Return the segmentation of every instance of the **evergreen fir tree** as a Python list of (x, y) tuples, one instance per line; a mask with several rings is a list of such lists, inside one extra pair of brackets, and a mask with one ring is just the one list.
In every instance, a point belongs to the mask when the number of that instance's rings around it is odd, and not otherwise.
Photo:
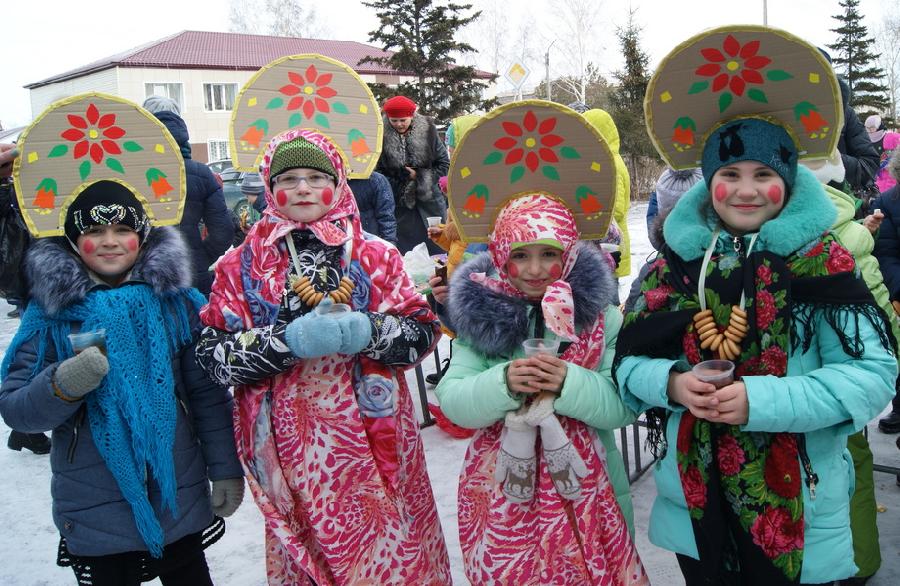
[(456, 116), (478, 109), (489, 109), (497, 103), (493, 100), (483, 101), (481, 95), (485, 85), (475, 78), (476, 72), (473, 67), (457, 65), (453, 55), (475, 52), (472, 46), (455, 40), (460, 29), (478, 18), (480, 12), (464, 15), (473, 5), (448, 3), (444, 5), (436, 5), (430, 0), (372, 0), (363, 4), (375, 9), (380, 20), (380, 28), (369, 33), (369, 41), (379, 43), (385, 51), (393, 51), (393, 56), (380, 58), (368, 57), (361, 62), (374, 62), (417, 77), (415, 83), (405, 82), (394, 88), (388, 88), (382, 84), (372, 84), (372, 88), (379, 102), (393, 95), (402, 94), (415, 101), (422, 112), (434, 117), (438, 123), (446, 123)]
[(619, 131), (621, 142), (620, 152), (624, 155), (628, 154), (635, 158), (642, 157), (656, 157), (656, 152), (645, 130), (643, 103), (650, 77), (648, 69), (649, 58), (640, 45), (640, 28), (634, 22), (632, 11), (625, 29), (617, 29), (617, 35), (625, 61), (624, 70), (614, 72), (613, 77), (617, 83), (610, 96), (611, 109), (610, 113), (616, 124)]
[(871, 48), (875, 41), (868, 34), (867, 28), (862, 24), (862, 17), (858, 10), (859, 0), (839, 0), (839, 4), (844, 10), (843, 14), (832, 16), (842, 24), (838, 28), (829, 30), (838, 34), (837, 43), (826, 45), (836, 53), (832, 57), (836, 70), (845, 77), (851, 91), (851, 104), (862, 116), (866, 111), (883, 110), (888, 106), (886, 98), (887, 87), (880, 82), (884, 77), (884, 70), (874, 65), (880, 54), (873, 53)]

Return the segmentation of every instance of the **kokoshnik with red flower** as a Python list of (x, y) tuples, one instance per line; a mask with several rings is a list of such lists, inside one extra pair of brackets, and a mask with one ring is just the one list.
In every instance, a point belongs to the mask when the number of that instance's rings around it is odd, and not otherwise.
[[(753, 573), (765, 577), (767, 584), (799, 583), (803, 554), (803, 497), (801, 479), (805, 480), (814, 499), (816, 477), (806, 456), (804, 434), (745, 432), (739, 426), (711, 423), (683, 412), (678, 430), (676, 459), (702, 565), (711, 573), (740, 571), (737, 552), (742, 551), (741, 559), (760, 560)], [(786, 376), (789, 351), (809, 351), (820, 315), (833, 328), (846, 354), (859, 359), (865, 350), (859, 337), (847, 335), (846, 315), (870, 321), (886, 349), (895, 344), (885, 318), (857, 273), (852, 255), (828, 233), (786, 258), (764, 251), (744, 255), (729, 251), (712, 256), (707, 270), (705, 298), (718, 324), (728, 323), (733, 304), (745, 293), (749, 333), (741, 343), (735, 371), (736, 378), (754, 375)], [(683, 354), (690, 364), (717, 357), (717, 353), (702, 348), (692, 320), (700, 305), (696, 290), (702, 261), (685, 262), (666, 246), (651, 266), (634, 311), (628, 314), (618, 339), (616, 361), (631, 354), (675, 359)], [(664, 432), (668, 410), (652, 409), (646, 413), (655, 452), (659, 454), (666, 449)]]

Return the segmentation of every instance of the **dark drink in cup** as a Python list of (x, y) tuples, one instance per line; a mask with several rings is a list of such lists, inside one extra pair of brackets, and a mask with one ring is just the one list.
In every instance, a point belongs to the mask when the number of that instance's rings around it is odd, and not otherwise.
[(713, 384), (719, 389), (730, 384), (734, 381), (733, 372), (735, 367), (734, 363), (728, 360), (709, 360), (697, 364), (693, 367), (691, 372), (699, 380)]

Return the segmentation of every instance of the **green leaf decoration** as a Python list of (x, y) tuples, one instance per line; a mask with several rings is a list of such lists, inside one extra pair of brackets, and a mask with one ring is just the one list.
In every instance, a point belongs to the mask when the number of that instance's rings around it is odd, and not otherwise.
[(251, 126), (255, 127), (260, 130), (267, 134), (269, 129), (269, 122), (265, 119), (258, 119), (252, 123), (251, 122)]
[(690, 129), (696, 131), (696, 124), (694, 120), (690, 117), (685, 116), (677, 119), (674, 125), (674, 128), (681, 128)]
[(331, 105), (331, 109), (340, 114), (349, 114), (349, 111), (346, 105), (340, 102), (336, 102)]
[(129, 152), (138, 152), (144, 150), (142, 146), (136, 142), (132, 141), (126, 141), (123, 145), (124, 149)]
[(498, 151), (494, 151), (485, 158), (483, 162), (484, 165), (493, 165), (500, 162), (503, 157), (502, 153)]
[(91, 171), (91, 163), (88, 161), (83, 161), (79, 168), (79, 172), (81, 180), (83, 181), (90, 175)]
[(699, 93), (705, 91), (710, 85), (708, 81), (699, 81), (701, 82), (696, 82), (692, 84), (688, 91), (688, 95)]
[(771, 70), (766, 72), (766, 78), (771, 81), (782, 81), (792, 79), (794, 76), (785, 71), (781, 70)]
[(570, 159), (580, 159), (581, 157), (580, 153), (574, 148), (569, 146), (565, 146), (561, 148), (560, 153), (563, 158)]
[(726, 92), (720, 95), (718, 104), (719, 112), (722, 113), (730, 106), (733, 100), (732, 93)]
[(148, 184), (152, 184), (155, 180), (156, 182), (160, 177), (164, 178), (167, 176), (162, 171), (156, 168), (150, 167), (146, 172), (146, 177)]
[(807, 115), (812, 111), (816, 110), (815, 106), (811, 103), (807, 101), (803, 101), (796, 104), (794, 108), (794, 114), (799, 120), (800, 116)]
[(116, 159), (112, 157), (106, 157), (106, 163), (107, 167), (121, 174), (124, 174), (124, 167), (122, 166), (121, 162)]
[(486, 185), (482, 184), (476, 184), (466, 195), (475, 195), (480, 198), (487, 200), (489, 195), (489, 190)]
[(284, 101), (281, 97), (276, 97), (271, 99), (266, 106), (266, 109), (275, 109), (280, 108), (284, 105)]
[(559, 181), (560, 177), (556, 168), (552, 166), (546, 165), (542, 167), (542, 174), (550, 180)]
[(515, 183), (523, 177), (525, 172), (525, 166), (518, 165), (511, 170), (510, 177), (510, 184)]
[(585, 185), (580, 185), (576, 190), (576, 201), (579, 201), (588, 195), (592, 195), (593, 193), (589, 187)]
[(748, 91), (747, 94), (750, 99), (762, 103), (768, 103), (767, 97), (765, 93), (761, 90), (755, 88)]
[(320, 113), (314, 117), (314, 122), (321, 127), (326, 128), (330, 128), (330, 124), (327, 117), (324, 114)]
[(54, 158), (59, 157), (65, 155), (68, 151), (68, 146), (64, 144), (61, 144), (54, 146), (48, 154), (48, 158)]
[(43, 190), (49, 192), (58, 193), (58, 189), (56, 180), (52, 178), (43, 178), (39, 183), (35, 189), (35, 191)]
[(299, 125), (302, 121), (302, 115), (299, 113), (293, 113), (290, 117), (288, 123), (289, 127), (293, 127)]
[(359, 129), (353, 128), (348, 133), (348, 142), (353, 142), (361, 138), (364, 140), (365, 136)]

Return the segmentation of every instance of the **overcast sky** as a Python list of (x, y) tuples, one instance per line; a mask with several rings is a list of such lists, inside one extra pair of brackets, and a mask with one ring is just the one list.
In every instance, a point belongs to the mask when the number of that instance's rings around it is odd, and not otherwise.
[[(80, 66), (90, 62), (184, 30), (228, 31), (229, 0), (157, 0), (131, 3), (120, 0), (8, 0), (3, 3), (4, 37), (7, 57), (0, 96), (0, 120), (5, 128), (29, 123), (32, 118), (28, 93), (22, 86)], [(763, 22), (763, 0), (597, 0), (598, 27), (591, 57), (605, 74), (622, 66), (614, 29), (626, 23), (629, 6), (636, 10), (636, 22), (643, 27), (642, 43), (654, 66), (677, 43), (706, 28), (728, 24)], [(511, 48), (524, 33), (533, 49), (534, 59), (530, 64), (533, 70), (526, 86), (537, 84), (544, 74), (542, 57), (561, 29), (552, 14), (560, 9), (561, 0), (503, 0)], [(835, 34), (829, 31), (838, 23), (831, 17), (841, 11), (837, 0), (768, 0), (768, 23), (822, 46), (835, 41)], [(368, 32), (378, 27), (374, 11), (357, 0), (329, 0), (330, 13), (318, 9), (318, 18), (327, 38), (368, 42)], [(861, 0), (860, 8), (870, 32), (879, 28), (887, 11), (897, 11), (897, 0)], [(552, 75), (559, 75), (567, 71), (561, 38), (550, 51)], [(483, 32), (474, 27), (464, 33), (465, 39), (477, 46)], [(476, 8), (489, 8), (499, 0), (471, 0)], [(490, 70), (490, 62), (482, 55), (475, 64)]]

